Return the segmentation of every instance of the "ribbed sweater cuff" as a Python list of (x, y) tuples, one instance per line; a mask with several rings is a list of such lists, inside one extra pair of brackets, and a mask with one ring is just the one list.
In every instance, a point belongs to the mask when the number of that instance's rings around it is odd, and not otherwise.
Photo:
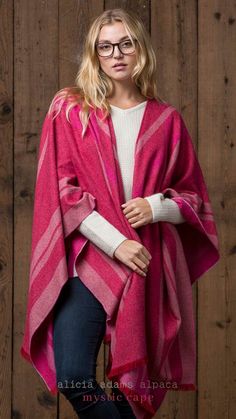
[(128, 238), (124, 235), (95, 210), (93, 210), (83, 221), (78, 228), (80, 232), (94, 244), (112, 258), (116, 249), (123, 241)]
[(170, 222), (174, 224), (178, 224), (182, 223), (186, 221), (184, 217), (182, 215), (178, 205), (175, 201), (170, 198), (165, 198), (163, 194), (162, 193), (158, 193), (145, 197), (145, 198), (149, 203), (151, 207), (152, 211), (153, 218), (152, 223), (160, 221), (165, 221)]

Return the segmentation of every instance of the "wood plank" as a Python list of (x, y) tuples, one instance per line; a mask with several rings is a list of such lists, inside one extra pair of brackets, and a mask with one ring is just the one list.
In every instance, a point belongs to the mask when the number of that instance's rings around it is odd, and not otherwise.
[(12, 336), (13, 332), (12, 319), (12, 303), (13, 287), (12, 283), (13, 267), (13, 160), (13, 146), (12, 142), (13, 130), (13, 1), (2, 1), (0, 4), (0, 192), (0, 220), (1, 224), (0, 235), (0, 289), (1, 305), (0, 328), (1, 332), (0, 351), (0, 386), (1, 390), (0, 399), (0, 418), (7, 418), (11, 416), (11, 397), (12, 375)]
[(236, 203), (235, 140), (236, 120), (235, 116), (236, 102), (235, 94), (236, 88), (236, 48), (236, 3), (232, 1), (207, 1), (199, 0), (199, 155), (206, 178), (219, 234), (221, 259), (217, 265), (206, 274), (205, 280), (199, 283), (199, 367), (198, 371), (199, 381), (199, 399), (198, 404), (199, 418), (209, 419), (234, 418), (236, 414), (236, 331), (234, 321), (236, 314), (236, 288), (235, 277), (236, 273), (235, 244), (235, 207)]
[(27, 296), (29, 281), (29, 269), (34, 192), (38, 149), (43, 120), (52, 97), (58, 86), (58, 4), (57, 0), (32, 2), (25, 0), (14, 0), (14, 23), (15, 27), (14, 42), (15, 57), (14, 62), (14, 103), (15, 107), (14, 130), (14, 209), (15, 213), (14, 236), (14, 344), (13, 406), (14, 417), (31, 418), (55, 418), (57, 414), (57, 398), (49, 393), (44, 382), (32, 366), (22, 358), (19, 351), (22, 340), (26, 309)]
[[(43, 120), (52, 96), (60, 88), (74, 84), (81, 57), (82, 47), (91, 19), (97, 16), (105, 9), (120, 7), (135, 11), (142, 19), (151, 36), (157, 59), (158, 94), (165, 100), (173, 104), (181, 112), (198, 151), (198, 156), (208, 188), (220, 236), (222, 258), (219, 264), (203, 276), (204, 280), (194, 285), (193, 295), (198, 331), (198, 394), (193, 392), (169, 392), (155, 418), (172, 419), (233, 418), (236, 413), (235, 387), (236, 383), (236, 343), (233, 319), (236, 310), (235, 259), (235, 224), (234, 220), (235, 188), (234, 158), (235, 154), (234, 134), (235, 130), (235, 85), (236, 59), (234, 52), (236, 43), (235, 1), (198, 0), (167, 2), (163, 0), (145, 1), (92, 0), (88, 2), (72, 0), (30, 3), (25, 0), (4, 1), (0, 2), (0, 76), (0, 112), (1, 160), (0, 171), (2, 228), (1, 233), (1, 314), (1, 367), (0, 384), (2, 389), (0, 418), (15, 417), (53, 418), (68, 419), (77, 417), (70, 405), (63, 396), (53, 397), (47, 390), (43, 381), (31, 366), (19, 354), (25, 318), (28, 287), (31, 232), (37, 153)], [(108, 382), (105, 371), (108, 359), (108, 347), (102, 343), (97, 360), (97, 380)], [(13, 237), (14, 241), (14, 293), (10, 279), (12, 275)], [(13, 130), (12, 107), (13, 99), (15, 112)], [(14, 28), (14, 62), (13, 57), (13, 24)], [(13, 198), (15, 216), (13, 229)], [(14, 160), (12, 139), (14, 134)]]
[[(103, 0), (92, 0), (88, 2), (81, 0), (64, 0), (59, 2), (59, 48), (59, 89), (69, 86), (75, 86), (75, 80), (82, 57), (83, 44), (88, 31), (89, 25), (92, 19), (103, 12)], [(60, 419), (75, 419), (77, 416), (71, 405), (62, 394), (59, 394), (59, 403)], [(98, 382), (104, 380), (104, 365), (103, 361), (104, 357), (104, 348), (102, 343), (97, 360), (97, 378)]]
[(130, 11), (136, 13), (140, 19), (141, 19), (145, 26), (148, 31), (149, 29), (150, 16), (149, 9), (149, 4), (150, 4), (149, 0), (122, 0), (124, 1), (116, 0), (105, 0), (105, 10), (117, 8), (121, 8), (129, 12)]
[[(181, 1), (174, 1), (167, 2), (163, 0), (158, 0), (151, 3), (151, 34), (152, 42), (157, 58), (157, 79), (158, 95), (163, 99), (177, 108), (182, 115), (195, 145), (197, 141), (197, 16), (196, 1), (192, 0), (187, 2)], [(196, 392), (188, 391), (169, 391), (160, 408), (154, 418), (177, 419), (185, 418), (192, 419), (196, 418), (197, 413), (195, 409), (196, 399)], [(196, 299), (197, 295), (196, 288), (194, 284), (193, 289), (193, 300), (196, 323), (195, 325), (197, 329), (196, 304)]]

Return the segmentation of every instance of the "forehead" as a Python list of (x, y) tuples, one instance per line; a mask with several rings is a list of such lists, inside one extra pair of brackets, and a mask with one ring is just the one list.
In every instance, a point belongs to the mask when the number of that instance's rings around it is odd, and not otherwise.
[(115, 22), (112, 24), (108, 24), (104, 25), (101, 29), (98, 37), (98, 41), (104, 41), (119, 42), (123, 38), (128, 36), (128, 34), (122, 22)]

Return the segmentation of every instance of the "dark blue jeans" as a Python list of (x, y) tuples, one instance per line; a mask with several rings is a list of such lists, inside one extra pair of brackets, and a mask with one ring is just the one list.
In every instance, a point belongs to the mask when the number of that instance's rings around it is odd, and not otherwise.
[(97, 356), (105, 333), (106, 321), (106, 313), (102, 305), (93, 294), (83, 283), (78, 276), (69, 279), (62, 289), (54, 308), (54, 326), (53, 331), (54, 351), (57, 381), (58, 390), (63, 394), (72, 405), (79, 418), (84, 419), (119, 419), (123, 418), (130, 419), (136, 419), (127, 399), (117, 388), (113, 387), (114, 396), (114, 400), (109, 399), (105, 392), (96, 380), (96, 367)]

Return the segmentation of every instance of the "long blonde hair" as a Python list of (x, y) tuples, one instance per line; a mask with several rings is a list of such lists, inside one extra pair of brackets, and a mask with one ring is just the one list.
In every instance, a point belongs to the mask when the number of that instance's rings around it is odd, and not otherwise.
[(107, 98), (113, 93), (113, 83), (109, 76), (106, 75), (100, 67), (98, 58), (96, 53), (95, 46), (101, 29), (104, 25), (116, 22), (122, 22), (130, 39), (136, 39), (137, 63), (131, 76), (139, 90), (141, 94), (147, 98), (155, 98), (161, 100), (157, 94), (156, 78), (156, 57), (152, 47), (150, 37), (143, 24), (134, 13), (128, 12), (123, 9), (119, 8), (105, 11), (94, 20), (91, 25), (85, 41), (83, 52), (82, 59), (75, 81), (76, 86), (63, 88), (56, 93), (49, 108), (49, 113), (56, 108), (57, 112), (55, 116), (59, 113), (63, 102), (67, 99), (66, 113), (66, 117), (69, 122), (69, 111), (79, 103), (82, 107), (79, 116), (83, 127), (82, 136), (84, 135), (88, 123), (90, 107), (94, 108), (96, 113), (96, 108), (102, 108), (105, 112), (105, 117), (110, 113), (111, 109)]

